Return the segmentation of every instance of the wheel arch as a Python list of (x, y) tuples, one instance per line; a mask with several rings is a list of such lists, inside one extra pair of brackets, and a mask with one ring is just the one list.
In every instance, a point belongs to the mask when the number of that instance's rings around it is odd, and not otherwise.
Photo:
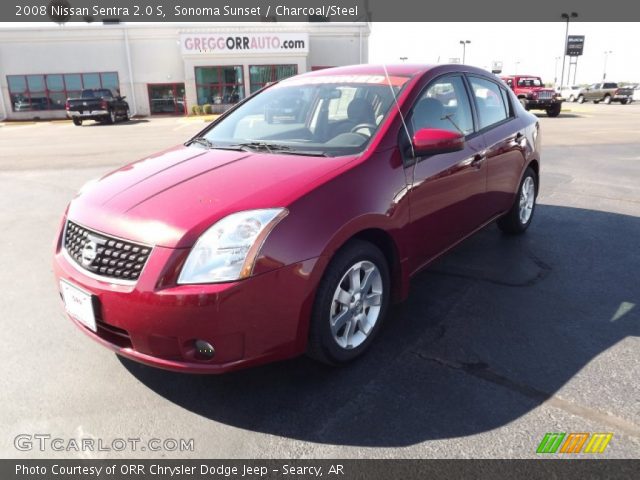
[(369, 228), (356, 233), (340, 246), (341, 249), (348, 243), (353, 240), (358, 240), (365, 241), (374, 245), (382, 252), (387, 262), (389, 269), (391, 281), (391, 302), (395, 303), (403, 299), (403, 289), (402, 272), (399, 249), (393, 237), (385, 230), (378, 228)]

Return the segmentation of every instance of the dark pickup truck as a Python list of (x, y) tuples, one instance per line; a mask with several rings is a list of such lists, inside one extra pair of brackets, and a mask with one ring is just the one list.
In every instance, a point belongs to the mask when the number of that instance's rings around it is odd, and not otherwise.
[(129, 106), (123, 97), (119, 96), (109, 89), (87, 89), (82, 91), (80, 98), (69, 98), (66, 102), (65, 108), (68, 116), (76, 126), (82, 125), (83, 120), (94, 120), (114, 124), (118, 119), (129, 120)]

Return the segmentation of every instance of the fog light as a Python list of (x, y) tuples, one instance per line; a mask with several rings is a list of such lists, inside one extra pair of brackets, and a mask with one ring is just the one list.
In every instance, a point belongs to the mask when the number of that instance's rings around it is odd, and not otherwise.
[(195, 350), (195, 358), (199, 360), (210, 360), (215, 354), (215, 350), (213, 346), (209, 343), (203, 340), (195, 340), (194, 344)]

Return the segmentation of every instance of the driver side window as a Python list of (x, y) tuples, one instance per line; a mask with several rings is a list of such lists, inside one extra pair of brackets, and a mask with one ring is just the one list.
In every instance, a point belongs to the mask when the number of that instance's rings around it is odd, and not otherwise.
[(448, 75), (439, 78), (429, 85), (422, 96), (418, 100), (414, 106), (410, 120), (411, 129), (413, 133), (423, 128), (434, 128), (459, 132), (468, 135), (474, 132), (473, 119), (470, 104), (462, 77), (457, 75)]

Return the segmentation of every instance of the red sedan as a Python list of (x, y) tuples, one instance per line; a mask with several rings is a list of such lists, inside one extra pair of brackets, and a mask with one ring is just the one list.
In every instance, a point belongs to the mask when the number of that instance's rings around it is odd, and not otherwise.
[(390, 304), (406, 298), (410, 277), (458, 243), (495, 219), (505, 233), (522, 234), (532, 221), (539, 182), (539, 123), (496, 76), (479, 69), (458, 65), (424, 66), (360, 66), (323, 70), (294, 77), (267, 87), (234, 107), (186, 143), (124, 167), (84, 186), (65, 211), (55, 249), (54, 268), (65, 310), (82, 331), (119, 354), (153, 366), (186, 372), (218, 373), (307, 353), (323, 362), (340, 365), (362, 354), (380, 331)]

